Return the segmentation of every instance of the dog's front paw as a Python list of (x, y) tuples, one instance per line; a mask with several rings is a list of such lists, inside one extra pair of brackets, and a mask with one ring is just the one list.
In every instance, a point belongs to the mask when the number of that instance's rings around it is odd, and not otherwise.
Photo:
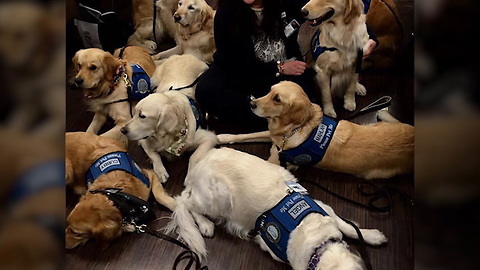
[(374, 245), (374, 246), (381, 245), (388, 242), (388, 240), (384, 234), (380, 231), (376, 229), (366, 229), (361, 231), (364, 239), (367, 244)]
[(154, 168), (154, 172), (156, 173), (159, 178), (161, 182), (162, 183), (166, 183), (169, 177), (169, 175), (165, 168), (161, 169)]
[(367, 92), (366, 88), (361, 84), (357, 82), (356, 85), (356, 93), (361, 96), (365, 96)]
[(214, 233), (215, 226), (213, 222), (209, 221), (204, 221), (199, 223), (198, 224), (199, 230), (204, 237), (213, 237)]
[(349, 111), (354, 111), (356, 109), (356, 105), (355, 101), (345, 101), (344, 106), (345, 109)]
[(325, 114), (333, 118), (336, 118), (337, 116), (337, 115), (333, 107), (333, 105), (327, 105), (329, 106), (325, 106), (324, 111), (323, 109), (324, 113)]
[(217, 138), (219, 142), (219, 144), (232, 144), (233, 142), (234, 136), (236, 135), (226, 134), (221, 134), (217, 135)]
[(150, 40), (146, 40), (148, 41), (145, 41), (145, 47), (149, 52), (151, 54), (155, 53), (156, 49), (157, 49), (157, 46), (156, 42)]

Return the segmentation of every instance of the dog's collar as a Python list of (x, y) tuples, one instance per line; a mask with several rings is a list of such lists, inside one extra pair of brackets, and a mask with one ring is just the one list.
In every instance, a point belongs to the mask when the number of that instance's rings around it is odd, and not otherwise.
[(91, 190), (90, 193), (95, 194), (99, 193), (105, 195), (108, 199), (114, 203), (114, 206), (118, 208), (122, 215), (122, 226), (134, 226), (136, 232), (144, 232), (146, 228), (146, 223), (156, 217), (148, 202), (141, 199), (133, 195), (122, 192), (122, 188), (104, 188), (106, 189)]
[(344, 242), (337, 238), (330, 238), (323, 242), (318, 246), (315, 249), (312, 255), (311, 256), (307, 266), (307, 270), (315, 270), (317, 266), (320, 261), (323, 254), (328, 247), (332, 244), (336, 243), (340, 243), (344, 244)]
[[(119, 82), (123, 75), (124, 73), (126, 76), (125, 69), (125, 63), (122, 63), (118, 68), (110, 85), (110, 90), (108, 94), (109, 96), (117, 86)], [(128, 75), (127, 78), (128, 80)]]
[(282, 145), (280, 149), (283, 151), (285, 146), (288, 141), (288, 139), (295, 135), (303, 126), (300, 126), (295, 128), (287, 135), (284, 134), (282, 137)]
[(187, 40), (192, 36), (202, 31), (203, 27), (201, 27), (198, 31), (190, 33), (189, 33), (186, 35), (181, 35), (182, 39)]
[(176, 156), (180, 156), (186, 149), (186, 139), (189, 131), (189, 127), (188, 122), (186, 117), (184, 118), (185, 124), (185, 128), (181, 129), (177, 135), (178, 139), (171, 144), (165, 151), (171, 154)]

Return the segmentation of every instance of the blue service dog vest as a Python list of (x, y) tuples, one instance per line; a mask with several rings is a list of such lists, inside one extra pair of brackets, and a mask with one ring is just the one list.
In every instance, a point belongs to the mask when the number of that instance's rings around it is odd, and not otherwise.
[(330, 143), (338, 123), (333, 119), (324, 115), (321, 124), (317, 128), (313, 130), (308, 139), (298, 146), (292, 149), (284, 150), (280, 152), (280, 158), (286, 161), (286, 162), (301, 166), (312, 165), (320, 162), (323, 158)]
[(313, 59), (316, 60), (320, 55), (326, 51), (336, 51), (337, 49), (333, 47), (325, 47), (320, 45), (319, 37), (320, 33), (320, 30), (317, 30), (314, 34), (311, 40), (311, 51)]
[(324, 216), (328, 216), (328, 214), (311, 198), (307, 195), (303, 195), (297, 192), (293, 192), (285, 197), (274, 207), (257, 218), (255, 229), (260, 235), (270, 249), (277, 257), (288, 263), (287, 252), (288, 241), (290, 237), (290, 233), (295, 229), (306, 216), (312, 213), (318, 213)]
[(196, 122), (196, 130), (198, 130), (200, 128), (205, 128), (206, 121), (205, 118), (204, 114), (201, 111), (199, 107), (195, 101), (191, 98), (187, 96), (188, 100), (189, 100), (190, 106), (194, 115)]
[(139, 179), (148, 187), (150, 187), (150, 182), (148, 178), (144, 175), (140, 167), (133, 160), (127, 153), (118, 151), (119, 152), (114, 152), (104, 155), (95, 161), (90, 167), (86, 174), (87, 184), (89, 187), (100, 175), (108, 173), (115, 170), (122, 170), (131, 174)]
[(137, 64), (132, 64), (131, 66), (133, 70), (132, 77), (132, 87), (130, 90), (129, 95), (129, 99), (132, 100), (140, 100), (152, 93), (151, 88), (150, 78), (147, 74), (142, 67)]

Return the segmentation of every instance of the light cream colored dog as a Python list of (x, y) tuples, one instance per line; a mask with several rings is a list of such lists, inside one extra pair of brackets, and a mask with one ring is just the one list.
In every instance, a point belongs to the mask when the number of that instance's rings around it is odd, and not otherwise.
[[(195, 166), (190, 166), (185, 182), (186, 187), (180, 196), (175, 197), (176, 205), (172, 221), (167, 227), (169, 231), (176, 231), (181, 239), (187, 243), (189, 247), (203, 258), (208, 254), (202, 234), (206, 236), (213, 236), (215, 224), (205, 216), (223, 222), (230, 233), (243, 239), (253, 239), (251, 233), (256, 227), (256, 221), (261, 215), (275, 206), (286, 196), (289, 189), (285, 182), (289, 180), (293, 182), (298, 181), (293, 175), (283, 168), (252, 155), (229, 148), (210, 149)], [(310, 262), (314, 261), (313, 254), (320, 257), (313, 269), (332, 270), (360, 270), (364, 269), (361, 258), (349, 251), (347, 244), (342, 241), (342, 233), (347, 237), (359, 239), (355, 229), (337, 216), (331, 207), (319, 201), (314, 201), (329, 215), (325, 216), (319, 213), (309, 213), (290, 233), (286, 250), (288, 261), (294, 270), (305, 270)], [(387, 238), (377, 229), (361, 229), (365, 242), (372, 245), (380, 245), (387, 242)], [(280, 260), (268, 247), (261, 236), (257, 234), (254, 239), (262, 248), (270, 253), (275, 260)], [(273, 237), (279, 235), (272, 232)]]
[[(414, 157), (414, 127), (410, 125), (401, 123), (384, 110), (378, 115), (384, 122), (367, 125), (360, 125), (344, 120), (339, 121), (323, 159), (314, 166), (324, 169), (351, 174), (367, 179), (392, 177), (398, 174), (405, 174), (413, 171)], [(322, 109), (316, 104), (311, 103), (307, 96), (299, 85), (289, 81), (285, 81), (273, 86), (266, 96), (252, 101), (252, 110), (255, 114), (268, 120), (269, 131), (242, 135), (235, 135), (221, 134), (217, 136), (220, 143), (224, 143), (273, 140), (269, 162), (280, 164), (279, 152), (295, 148), (302, 144), (322, 122), (323, 114)]]
[[(77, 86), (83, 90), (84, 98), (89, 109), (95, 113), (92, 121), (86, 132), (97, 134), (106, 122), (108, 115), (115, 121), (115, 127), (103, 134), (103, 135), (124, 141), (126, 143), (126, 139), (120, 132), (120, 128), (131, 119), (131, 109), (136, 103), (136, 101), (128, 101), (128, 95), (126, 81), (123, 76), (126, 73), (130, 81), (132, 77), (132, 69), (131, 64), (135, 63), (141, 66), (150, 78), (153, 74), (156, 67), (154, 62), (146, 50), (141, 47), (135, 46), (129, 46), (124, 50), (122, 59), (118, 59), (119, 50), (115, 51), (115, 56), (107, 52), (97, 48), (92, 48), (80, 50), (76, 53), (72, 60), (77, 72), (74, 81)], [(123, 65), (125, 72), (119, 70)]]
[(345, 109), (352, 111), (356, 109), (355, 94), (366, 95), (366, 88), (358, 82), (358, 74), (355, 73), (356, 61), (360, 51), (364, 46), (368, 40), (368, 35), (365, 22), (366, 18), (362, 11), (364, 7), (361, 1), (355, 0), (310, 0), (301, 10), (302, 14), (308, 19), (311, 26), (316, 27), (320, 30), (319, 38), (319, 45), (328, 48), (325, 52), (321, 53), (316, 60), (314, 67), (317, 73), (316, 80), (321, 90), (324, 113), (330, 116), (336, 118), (336, 114), (332, 100), (332, 96), (343, 96)]
[(155, 53), (159, 44), (169, 37), (174, 39), (176, 30), (175, 23), (172, 17), (177, 7), (178, 0), (167, 0), (155, 1), (156, 8), (155, 25), (155, 31), (153, 30), (154, 10), (152, 0), (132, 0), (133, 20), (135, 27), (135, 31), (129, 38), (127, 42), (128, 45), (140, 46), (146, 49), (151, 54)]
[(156, 69), (154, 74), (151, 79), (152, 88), (158, 93), (163, 93), (173, 89), (177, 89), (188, 96), (194, 99), (194, 91), (195, 93), (197, 79), (208, 69), (208, 65), (194, 56), (189, 54), (185, 54), (183, 55), (175, 55), (171, 56), (162, 62)]
[(159, 60), (167, 58), (172, 55), (179, 54), (191, 54), (203, 61), (209, 63), (213, 62), (213, 54), (216, 49), (214, 39), (213, 23), (215, 12), (204, 0), (180, 0), (178, 3), (178, 8), (173, 16), (174, 20), (176, 23), (176, 31), (175, 38), (176, 46), (158, 54), (153, 57), (155, 60)]
[(199, 114), (198, 109), (192, 106), (188, 96), (178, 91), (169, 91), (164, 93), (154, 93), (141, 100), (135, 108), (137, 113), (133, 117), (121, 130), (130, 140), (137, 140), (153, 163), (153, 169), (162, 182), (166, 182), (169, 176), (163, 164), (159, 153), (169, 158), (176, 156), (180, 156), (187, 152), (195, 151), (190, 158), (189, 166), (198, 161), (197, 156), (201, 156), (203, 152), (218, 144), (218, 140), (213, 132), (206, 130), (199, 126)]

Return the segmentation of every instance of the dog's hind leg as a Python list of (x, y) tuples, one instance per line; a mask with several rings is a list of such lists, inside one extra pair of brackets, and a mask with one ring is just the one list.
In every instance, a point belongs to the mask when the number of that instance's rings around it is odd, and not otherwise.
[(215, 225), (214, 223), (204, 216), (200, 214), (195, 212), (191, 212), (192, 215), (195, 220), (202, 235), (206, 237), (212, 237), (214, 234)]
[(347, 88), (344, 95), (344, 108), (349, 111), (353, 111), (356, 109), (355, 94), (357, 91), (357, 87), (358, 75), (355, 74)]
[(200, 129), (196, 131), (195, 136), (195, 142), (194, 142), (196, 149), (194, 153), (192, 155), (189, 160), (189, 168), (194, 165), (203, 158), (208, 151), (213, 148), (218, 144), (218, 140), (216, 135), (213, 132), (201, 129)]
[[(339, 217), (336, 214), (333, 209), (329, 206), (320, 201), (316, 200), (314, 201), (325, 210), (328, 214), (328, 215), (334, 219), (340, 231), (346, 236), (353, 239), (359, 239), (357, 232), (353, 226), (349, 224)], [(372, 245), (380, 245), (388, 241), (384, 234), (380, 231), (376, 229), (359, 229), (366, 243)]]
[(175, 199), (170, 196), (165, 190), (160, 182), (160, 181), (157, 175), (151, 170), (145, 169), (142, 171), (144, 171), (151, 183), (152, 191), (156, 201), (161, 204), (173, 211), (175, 210)]
[(254, 142), (271, 142), (270, 132), (268, 131), (261, 131), (263, 132), (259, 132), (244, 134), (221, 134), (217, 135), (218, 140), (220, 144), (231, 144), (235, 143)]

